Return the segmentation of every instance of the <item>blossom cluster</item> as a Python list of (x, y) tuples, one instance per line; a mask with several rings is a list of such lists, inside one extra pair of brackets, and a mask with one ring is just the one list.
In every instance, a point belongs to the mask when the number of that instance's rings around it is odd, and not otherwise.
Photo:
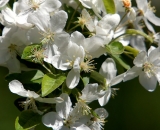
[[(4, 26), (0, 40), (0, 65), (9, 68), (9, 74), (5, 77), (9, 82), (9, 88), (11, 92), (26, 98), (20, 105), (24, 108), (18, 119), (16, 128), (21, 127), (29, 129), (34, 129), (40, 122), (33, 121), (29, 126), (23, 126), (23, 119), (28, 120), (24, 113), (28, 113), (31, 117), (36, 115), (46, 127), (50, 127), (54, 130), (102, 130), (109, 113), (102, 107), (107, 104), (111, 96), (115, 94), (116, 89), (114, 85), (127, 81), (139, 76), (139, 82), (145, 89), (151, 92), (155, 90), (157, 85), (157, 80), (160, 84), (160, 54), (159, 41), (160, 35), (154, 30), (154, 26), (160, 26), (160, 18), (154, 15), (155, 9), (148, 0), (136, 0), (137, 7), (132, 5), (131, 0), (19, 0), (13, 3), (13, 8), (9, 7), (8, 0), (1, 0), (0, 5), (1, 9), (0, 18), (0, 23)], [(100, 107), (93, 110), (89, 105), (94, 101), (98, 101)], [(122, 68), (123, 72), (118, 71), (117, 66)], [(127, 62), (133, 60), (133, 63)]]

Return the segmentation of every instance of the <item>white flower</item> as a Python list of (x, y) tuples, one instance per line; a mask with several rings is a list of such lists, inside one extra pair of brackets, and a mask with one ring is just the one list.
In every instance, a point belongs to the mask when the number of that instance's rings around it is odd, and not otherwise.
[(56, 112), (50, 112), (46, 114), (42, 117), (42, 121), (45, 126), (50, 127), (54, 130), (77, 130), (81, 129), (86, 130), (90, 130), (87, 126), (79, 122), (75, 122), (79, 119), (79, 116), (82, 116), (80, 112), (79, 114), (78, 111), (73, 108), (72, 109), (72, 104), (70, 98), (67, 94), (63, 93), (62, 93), (60, 97), (65, 100), (61, 103), (56, 104)]
[(106, 92), (101, 89), (103, 88), (99, 87), (100, 86), (96, 83), (92, 84), (87, 84), (82, 91), (82, 95), (80, 96), (77, 104), (76, 105), (77, 109), (82, 113), (84, 114), (82, 115), (86, 115), (90, 114), (90, 110), (91, 108), (87, 105), (93, 101), (98, 99), (102, 97)]
[(70, 89), (72, 89), (78, 85), (80, 77), (80, 72), (83, 67), (83, 70), (89, 71), (90, 68), (87, 68), (89, 63), (89, 62), (85, 64), (84, 61), (85, 55), (85, 51), (82, 45), (81, 45), (82, 43), (85, 44), (85, 40), (83, 36), (82, 38), (82, 35), (77, 35), (77, 33), (73, 33), (71, 36), (71, 40), (68, 46), (66, 46), (66, 48), (64, 52), (61, 51), (60, 54), (58, 54), (52, 57), (52, 64), (55, 68), (63, 70), (67, 70), (70, 69), (72, 70), (68, 73), (66, 81), (67, 85)]
[(17, 0), (19, 1), (15, 2), (17, 6), (18, 10), (18, 13), (20, 13), (24, 15), (25, 13), (25, 15), (36, 11), (45, 10), (48, 12), (52, 12), (56, 10), (61, 6), (61, 2), (58, 0)]
[(19, 27), (27, 29), (25, 28), (31, 28), (33, 25), (32, 24), (27, 22), (27, 19), (28, 15), (19, 15), (16, 10), (17, 10), (17, 7), (15, 3), (13, 6), (13, 10), (11, 10), (11, 9), (7, 7), (5, 8), (1, 11), (2, 13), (3, 19), (2, 17), (3, 23), (4, 25), (11, 26), (17, 26)]
[(90, 120), (89, 124), (88, 122), (89, 127), (93, 130), (103, 130), (104, 128), (103, 127), (105, 124), (105, 118), (107, 118), (109, 114), (108, 113), (104, 108), (98, 108), (93, 111), (98, 115), (98, 117), (94, 117), (95, 119), (94, 120)]
[(10, 0), (1, 0), (0, 3), (0, 8), (4, 7), (9, 1)]
[(150, 6), (151, 3), (146, 0), (136, 0), (137, 5), (140, 11), (140, 13), (143, 17), (143, 19), (147, 27), (150, 28), (149, 26), (150, 26), (149, 22), (146, 20), (148, 20), (152, 23), (157, 26), (160, 26), (160, 18), (156, 17), (154, 13), (155, 12), (155, 8)]
[[(39, 32), (42, 36), (41, 35), (42, 40), (41, 41), (45, 49), (45, 56), (44, 60), (49, 63), (51, 63), (51, 59), (54, 54), (55, 56), (55, 48), (59, 47), (58, 48), (63, 50), (66, 47), (69, 40), (69, 34), (63, 31), (63, 27), (64, 28), (68, 17), (66, 12), (65, 11), (61, 11), (55, 12), (53, 16), (51, 16), (51, 19), (49, 15), (46, 11), (42, 10), (44, 11), (33, 12), (35, 13), (30, 14), (28, 18), (28, 22), (35, 24), (39, 30)], [(35, 37), (34, 38), (37, 39), (39, 39), (39, 35), (36, 35), (36, 34), (32, 36), (30, 34), (30, 37)], [(29, 38), (32, 39), (34, 39), (33, 38)], [(38, 36), (36, 37), (33, 36)]]
[(116, 28), (120, 21), (120, 17), (119, 14), (109, 14), (105, 15), (97, 24), (96, 29), (96, 35), (100, 37), (103, 37), (104, 39), (104, 43), (105, 45), (109, 43), (112, 39), (114, 35), (114, 29)]
[(142, 86), (147, 90), (151, 92), (155, 90), (157, 84), (157, 80), (160, 84), (160, 69), (159, 65), (160, 61), (159, 59), (160, 55), (160, 49), (159, 47), (155, 49), (152, 45), (148, 51), (148, 55), (146, 51), (141, 51), (134, 60), (133, 63), (136, 65), (132, 67), (132, 68), (127, 71), (124, 77), (124, 81), (126, 81), (134, 78), (138, 76), (139, 76), (139, 81)]
[[(14, 29), (12, 30), (12, 28), (9, 29), (10, 28), (5, 28), (3, 32), (3, 36), (0, 37), (0, 47), (1, 45), (0, 52), (0, 64), (2, 64), (6, 63), (7, 66), (11, 74), (12, 73), (19, 73), (21, 72), (20, 67), (20, 63), (17, 58), (17, 54), (20, 55), (21, 55), (24, 48), (27, 44), (27, 39), (25, 38), (26, 32), (25, 30), (17, 29), (13, 28)], [(13, 33), (14, 30), (15, 31), (17, 32), (15, 32)]]
[(93, 10), (95, 14), (99, 17), (102, 17), (100, 16), (101, 12), (105, 14), (106, 14), (106, 12), (103, 1), (101, 0), (79, 0), (82, 4), (84, 7), (88, 8)]
[(26, 109), (28, 109), (28, 107), (32, 107), (31, 108), (36, 110), (37, 112), (37, 108), (35, 104), (35, 100), (40, 102), (54, 104), (52, 103), (56, 103), (59, 102), (57, 103), (63, 102), (63, 99), (59, 97), (51, 98), (41, 98), (40, 95), (39, 95), (33, 91), (27, 90), (23, 87), (22, 83), (17, 80), (14, 80), (9, 83), (9, 88), (11, 92), (16, 94), (20, 96), (21, 96), (29, 98), (24, 103), (25, 106), (23, 107)]
[(113, 86), (119, 83), (123, 80), (124, 74), (123, 74), (116, 76), (117, 71), (115, 63), (113, 59), (109, 58), (107, 58), (102, 64), (101, 68), (100, 69), (99, 73), (105, 77), (106, 79), (106, 87), (105, 85), (106, 92), (104, 96), (98, 99), (100, 105), (103, 106), (107, 104), (111, 96), (113, 88), (110, 88)]
[(87, 84), (82, 91), (82, 94), (79, 98), (82, 100), (86, 103), (90, 103), (95, 100), (96, 100), (101, 97), (105, 94), (105, 91), (102, 90), (97, 83), (93, 83), (95, 84)]
[(93, 21), (90, 15), (87, 11), (86, 9), (83, 9), (81, 13), (81, 17), (78, 17), (78, 19), (79, 19), (77, 23), (82, 26), (81, 27), (83, 30), (84, 26), (85, 25), (90, 32), (94, 32), (95, 30), (95, 26)]

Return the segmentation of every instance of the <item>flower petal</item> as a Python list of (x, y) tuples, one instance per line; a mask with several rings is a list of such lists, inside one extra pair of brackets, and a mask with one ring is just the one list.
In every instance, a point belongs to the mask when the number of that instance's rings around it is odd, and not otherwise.
[(111, 89), (110, 86), (106, 92), (106, 94), (102, 97), (98, 99), (98, 101), (101, 107), (102, 106), (103, 106), (107, 104), (111, 96)]
[(27, 94), (27, 92), (24, 88), (22, 84), (22, 83), (17, 80), (12, 80), (9, 84), (9, 88), (11, 92), (24, 97), (28, 97), (26, 96)]
[(99, 73), (101, 74), (106, 78), (108, 83), (110, 83), (111, 80), (115, 77), (116, 77), (117, 69), (116, 70), (116, 65), (113, 59), (112, 58), (108, 58), (102, 63)]
[(149, 9), (144, 13), (146, 14), (144, 14), (147, 19), (152, 23), (157, 26), (160, 26), (160, 18), (156, 17), (154, 13)]
[(139, 81), (142, 86), (147, 90), (150, 92), (154, 91), (156, 88), (157, 82), (157, 78), (155, 76), (151, 76), (150, 78), (147, 76), (145, 72), (142, 72), (139, 76)]
[(80, 96), (81, 99), (88, 103), (92, 102), (92, 101), (96, 100), (100, 97), (102, 97), (105, 93), (105, 91), (101, 91), (100, 92), (99, 87), (97, 83), (93, 83), (95, 84), (90, 84), (86, 85), (82, 91), (82, 96)]
[(56, 110), (59, 116), (64, 119), (67, 119), (72, 108), (71, 109), (72, 103), (69, 96), (65, 93), (63, 93), (59, 96), (64, 100), (62, 103), (57, 103), (56, 106)]
[(147, 61), (147, 53), (145, 51), (141, 51), (134, 60), (133, 63), (138, 67), (142, 67), (145, 62)]
[(51, 17), (49, 24), (49, 28), (51, 28), (51, 31), (54, 32), (59, 33), (57, 32), (62, 32), (62, 31), (66, 24), (67, 18), (68, 20), (68, 16), (67, 13), (64, 11), (59, 11), (52, 16)]
[(110, 85), (111, 86), (115, 85), (119, 83), (123, 80), (124, 76), (124, 72), (123, 74), (121, 74), (115, 77), (111, 80)]
[(138, 67), (134, 66), (132, 68), (127, 71), (124, 75), (124, 79), (123, 80), (124, 82), (128, 80), (130, 80), (138, 76), (142, 71), (142, 67)]
[(67, 76), (66, 83), (68, 87), (68, 88), (72, 89), (76, 87), (78, 85), (80, 78), (80, 72), (78, 71), (73, 70), (75, 69), (71, 69), (71, 70), (68, 74)]
[(84, 124), (77, 122), (75, 123), (74, 124), (71, 128), (70, 130), (91, 130), (89, 127)]
[(42, 117), (42, 121), (45, 126), (50, 127), (54, 130), (58, 130), (61, 129), (62, 125), (63, 127), (63, 119), (55, 112), (50, 112), (46, 114)]
[(69, 60), (68, 56), (64, 55), (56, 55), (52, 57), (52, 65), (56, 68), (62, 70), (67, 70), (71, 68), (70, 65), (70, 64), (71, 63), (67, 62), (67, 58)]
[(44, 10), (40, 10), (42, 11), (35, 12), (31, 14), (29, 14), (27, 21), (29, 23), (35, 24), (39, 30), (43, 31), (44, 32), (47, 30), (44, 30), (48, 28), (48, 25), (50, 18), (49, 14)]

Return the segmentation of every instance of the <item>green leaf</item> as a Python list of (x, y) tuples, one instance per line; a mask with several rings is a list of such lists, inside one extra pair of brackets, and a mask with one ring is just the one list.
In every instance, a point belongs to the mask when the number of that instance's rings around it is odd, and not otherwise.
[(134, 34), (139, 35), (140, 35), (146, 38), (149, 42), (153, 43), (154, 39), (145, 33), (141, 31), (133, 29), (128, 29), (127, 31), (126, 29), (126, 34), (136, 35)]
[(19, 117), (19, 124), (23, 129), (21, 130), (26, 129), (30, 129), (40, 124), (41, 122), (41, 116), (40, 115), (36, 113), (31, 110), (24, 110), (26, 111), (22, 111)]
[(113, 54), (122, 54), (124, 51), (124, 45), (123, 47), (122, 43), (118, 42), (114, 42), (110, 44), (106, 47), (108, 53)]
[(103, 0), (104, 5), (108, 14), (115, 14), (116, 12), (116, 10), (114, 0)]
[(112, 58), (118, 63), (126, 69), (128, 69), (126, 70), (130, 69), (130, 67), (127, 63), (122, 57), (121, 55), (112, 55)]
[(16, 73), (10, 74), (5, 77), (6, 80), (10, 82), (11, 81), (15, 79), (16, 79), (23, 83), (24, 84), (37, 83), (41, 83), (42, 79), (44, 75), (44, 73), (42, 71), (38, 70), (30, 70), (32, 71), (27, 71), (20, 73)]
[(102, 86), (103, 89), (106, 89), (106, 78), (104, 77), (99, 73), (95, 71), (91, 71), (90, 76), (90, 77), (96, 81), (100, 86)]
[(28, 129), (23, 129), (23, 128), (19, 123), (19, 117), (17, 117), (15, 123), (15, 130), (26, 130)]
[(42, 45), (40, 44), (31, 44), (33, 45), (26, 46), (24, 50), (23, 51), (21, 58), (31, 62), (40, 63), (42, 63), (44, 57), (43, 52)]
[(47, 96), (49, 94), (61, 85), (62, 85), (63, 81), (64, 82), (66, 78), (66, 76), (62, 74), (55, 75), (51, 74), (47, 74), (45, 75), (44, 76), (42, 82), (42, 97)]

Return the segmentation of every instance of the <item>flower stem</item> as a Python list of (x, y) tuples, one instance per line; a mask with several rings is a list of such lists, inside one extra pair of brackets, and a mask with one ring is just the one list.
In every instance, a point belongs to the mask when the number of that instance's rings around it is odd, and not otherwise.
[(49, 73), (53, 74), (50, 69), (49, 69), (44, 65), (46, 64), (42, 64), (42, 65)]
[(72, 15), (66, 28), (66, 30), (68, 30), (71, 24), (72, 20), (74, 17), (80, 5), (80, 2), (77, 7), (74, 11)]

